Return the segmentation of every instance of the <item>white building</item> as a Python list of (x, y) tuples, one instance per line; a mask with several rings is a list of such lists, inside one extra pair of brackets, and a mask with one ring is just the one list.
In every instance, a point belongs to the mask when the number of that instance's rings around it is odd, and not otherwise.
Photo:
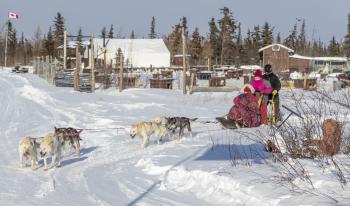
[[(106, 62), (109, 66), (112, 62), (112, 65), (114, 65), (116, 61), (116, 54), (119, 47), (122, 51), (124, 56), (124, 62), (127, 67), (131, 68), (147, 68), (151, 67), (157, 68), (170, 67), (170, 53), (163, 40), (161, 39), (110, 39), (106, 38)], [(103, 38), (94, 38), (93, 41), (94, 42), (95, 58), (102, 59), (104, 58), (103, 51)]]

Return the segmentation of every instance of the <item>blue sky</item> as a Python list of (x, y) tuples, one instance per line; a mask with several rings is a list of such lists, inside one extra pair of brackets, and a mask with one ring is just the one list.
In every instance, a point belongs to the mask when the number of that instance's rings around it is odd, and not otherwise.
[(279, 31), (284, 38), (296, 22), (296, 18), (305, 19), (308, 38), (320, 39), (328, 42), (334, 34), (337, 40), (342, 40), (346, 32), (347, 14), (350, 13), (350, 0), (315, 0), (129, 0), (125, 1), (119, 0), (40, 0), (0, 0), (0, 22), (2, 26), (7, 18), (7, 12), (12, 11), (20, 14), (20, 20), (14, 21), (14, 25), (19, 32), (24, 32), (26, 37), (31, 37), (39, 25), (43, 31), (47, 31), (49, 26), (53, 24), (53, 19), (57, 12), (61, 12), (66, 19), (66, 23), (69, 33), (76, 34), (78, 28), (82, 27), (83, 33), (88, 35), (93, 34), (98, 35), (103, 26), (109, 28), (110, 24), (114, 24), (116, 34), (119, 30), (124, 36), (129, 36), (133, 29), (137, 37), (147, 36), (149, 29), (152, 15), (156, 17), (156, 29), (158, 34), (166, 34), (170, 33), (172, 26), (177, 23), (182, 16), (186, 16), (191, 33), (196, 26), (204, 36), (208, 31), (208, 22), (211, 17), (220, 18), (219, 8), (225, 6), (229, 7), (233, 14), (234, 18), (242, 24), (242, 32), (244, 36), (249, 28), (253, 28), (254, 25), (262, 25), (267, 20), (275, 29), (275, 34)]

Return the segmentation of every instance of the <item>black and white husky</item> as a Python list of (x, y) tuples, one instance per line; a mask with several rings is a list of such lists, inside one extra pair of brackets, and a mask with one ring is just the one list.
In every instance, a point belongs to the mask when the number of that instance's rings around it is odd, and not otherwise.
[(65, 153), (66, 150), (68, 145), (71, 145), (74, 149), (77, 155), (80, 156), (80, 140), (82, 140), (80, 137), (80, 133), (83, 131), (80, 129), (76, 129), (71, 127), (65, 128), (56, 128), (55, 126), (55, 131), (59, 133), (62, 133), (63, 137), (63, 140), (61, 145), (62, 147), (62, 151)]

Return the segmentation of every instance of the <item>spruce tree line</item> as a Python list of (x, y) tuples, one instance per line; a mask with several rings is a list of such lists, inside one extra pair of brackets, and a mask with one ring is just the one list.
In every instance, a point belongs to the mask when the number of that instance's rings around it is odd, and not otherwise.
[[(294, 50), (295, 53), (307, 56), (345, 56), (350, 58), (350, 14), (348, 14), (346, 32), (343, 42), (338, 42), (334, 37), (328, 42), (323, 42), (319, 39), (308, 39), (306, 33), (306, 21), (298, 19), (287, 36), (284, 39), (280, 34), (275, 31), (273, 26), (266, 22), (261, 25), (256, 25), (245, 32), (241, 30), (241, 23), (236, 20), (227, 6), (219, 10), (222, 17), (218, 19), (212, 18), (208, 21), (208, 31), (205, 36), (200, 34), (204, 32), (199, 30), (196, 26), (191, 33), (188, 28), (188, 21), (186, 17), (180, 18), (179, 22), (174, 25), (170, 34), (161, 36), (157, 33), (157, 25), (156, 18), (153, 16), (151, 20), (149, 32), (147, 38), (152, 39), (159, 38), (163, 38), (172, 56), (182, 53), (182, 36), (181, 38), (182, 27), (185, 28), (187, 51), (191, 56), (191, 65), (206, 65), (209, 57), (213, 64), (232, 65), (259, 64), (260, 57), (258, 53), (259, 49), (272, 43), (280, 43)], [(10, 21), (5, 23), (8, 24), (8, 56), (7, 61), (8, 65), (23, 64), (29, 64), (34, 57), (49, 55), (55, 57), (59, 57), (57, 46), (62, 45), (64, 40), (65, 20), (61, 13), (58, 12), (54, 18), (53, 23), (44, 34), (39, 26), (31, 39), (25, 38), (23, 32), (19, 35)], [(99, 36), (102, 38), (137, 38), (133, 29), (127, 37), (121, 35), (121, 29), (115, 34), (113, 23), (111, 24), (108, 32), (106, 27), (103, 27)], [(0, 47), (5, 48), (5, 37), (6, 30), (4, 29), (0, 38)], [(82, 43), (82, 28), (79, 28), (76, 40), (80, 46)], [(0, 52), (0, 64), (4, 66), (4, 48)]]

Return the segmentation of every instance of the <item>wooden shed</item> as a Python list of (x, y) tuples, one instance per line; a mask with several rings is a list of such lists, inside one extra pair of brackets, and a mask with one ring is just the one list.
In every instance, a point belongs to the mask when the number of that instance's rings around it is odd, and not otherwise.
[[(178, 55), (174, 55), (172, 59), (172, 66), (182, 67), (183, 65), (183, 55), (181, 54), (176, 54)], [(189, 62), (191, 61), (191, 55), (186, 55), (186, 61)]]
[(279, 73), (287, 71), (292, 72), (292, 71), (305, 72), (310, 72), (312, 69), (312, 58), (295, 54), (294, 55), (294, 50), (291, 49), (283, 45), (279, 44), (272, 44), (267, 46), (260, 49), (259, 50), (260, 58), (261, 56), (262, 66), (263, 66), (267, 64), (271, 64), (273, 68), (274, 72)]
[(274, 72), (278, 73), (289, 69), (289, 55), (294, 54), (294, 50), (291, 49), (283, 45), (279, 44), (272, 44), (267, 46), (260, 49), (259, 48), (259, 53), (262, 61), (262, 65), (270, 64), (273, 66)]

